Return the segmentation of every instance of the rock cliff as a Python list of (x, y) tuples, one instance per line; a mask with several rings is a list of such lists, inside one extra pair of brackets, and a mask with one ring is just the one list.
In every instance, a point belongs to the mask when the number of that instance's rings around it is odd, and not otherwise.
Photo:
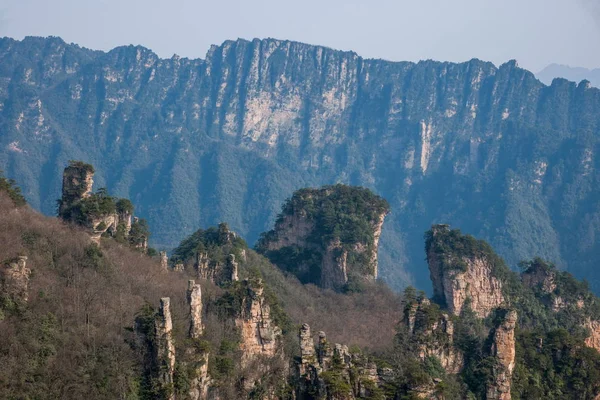
[(265, 300), (263, 293), (263, 284), (261, 280), (258, 280), (245, 280), (241, 282), (241, 290), (243, 295), (239, 317), (234, 321), (241, 335), (240, 348), (242, 355), (242, 366), (246, 366), (253, 360), (263, 357), (273, 358), (278, 354), (281, 355), (282, 335), (281, 329), (273, 323), (270, 313), (270, 307)]
[(500, 269), (506, 269), (503, 263), (485, 242), (478, 241), (467, 235), (463, 235), (457, 230), (450, 230), (449, 225), (434, 225), (427, 235), (426, 251), (434, 292), (434, 298), (447, 308), (453, 315), (460, 315), (464, 305), (468, 303), (469, 307), (481, 318), (486, 317), (491, 311), (504, 303), (503, 282), (498, 276)]
[(315, 189), (303, 189), (297, 192), (286, 202), (273, 230), (262, 236), (257, 248), (278, 266), (295, 274), (304, 283), (315, 283), (322, 287), (341, 291), (350, 283), (376, 279), (378, 275), (378, 247), (384, 220), (389, 207), (386, 201), (366, 189), (339, 185)]
[(61, 181), (54, 174), (72, 157), (97, 161), (97, 180), (102, 186), (135, 199), (140, 214), (150, 216), (156, 246), (174, 248), (182, 233), (224, 221), (253, 243), (261, 232), (270, 229), (281, 202), (298, 188), (340, 182), (369, 187), (387, 197), (396, 213), (389, 218), (390, 229), (383, 233), (380, 275), (401, 287), (407, 280), (422, 288), (429, 285), (420, 239), (423, 227), (441, 216), (451, 216), (453, 223), (490, 241), (509, 264), (538, 255), (568, 267), (581, 278), (587, 270), (592, 286), (598, 288), (595, 261), (600, 244), (590, 239), (597, 234), (596, 188), (598, 135), (592, 134), (599, 123), (599, 90), (557, 78), (547, 87), (512, 60), (499, 66), (475, 59), (460, 64), (427, 60), (416, 63), (365, 59), (354, 53), (277, 39), (227, 41), (211, 48), (203, 59), (163, 58), (140, 46), (122, 46), (107, 52), (85, 49), (58, 39), (28, 37), (21, 41), (0, 38), (0, 126), (0, 169), (19, 181), (31, 206), (53, 215)]
[(427, 298), (420, 298), (406, 306), (405, 313), (404, 323), (408, 330), (411, 340), (411, 344), (415, 346), (417, 355), (420, 360), (424, 361), (429, 357), (436, 357), (439, 361), (441, 365), (448, 373), (457, 374), (462, 370), (464, 359), (462, 352), (454, 345), (454, 323), (448, 314), (440, 311), (436, 304), (432, 304)]
[(316, 347), (308, 324), (303, 324), (299, 330), (300, 356), (296, 362), (296, 374), (294, 379), (297, 384), (296, 395), (298, 399), (346, 399), (371, 398), (371, 396), (381, 395), (377, 388), (386, 380), (378, 372), (376, 364), (363, 355), (350, 352), (347, 346), (336, 343), (332, 346), (328, 341), (325, 332), (318, 332), (318, 343)]
[(511, 381), (512, 375), (515, 365), (515, 330), (517, 319), (517, 313), (513, 310), (505, 312), (499, 321), (497, 326), (492, 333), (492, 341), (491, 354), (494, 358), (494, 363), (492, 375), (492, 380), (488, 383), (486, 400), (511, 400)]

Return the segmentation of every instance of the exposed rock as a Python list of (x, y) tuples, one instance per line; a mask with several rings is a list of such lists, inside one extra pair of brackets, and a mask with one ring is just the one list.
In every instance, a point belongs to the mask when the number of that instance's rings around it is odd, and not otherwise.
[(154, 350), (159, 382), (164, 392), (169, 394), (168, 399), (174, 399), (173, 389), (172, 389), (175, 366), (175, 348), (173, 340), (172, 331), (173, 327), (170, 306), (170, 298), (166, 297), (160, 299), (160, 307), (158, 316), (155, 322), (155, 338), (156, 342)]
[(165, 251), (161, 251), (159, 254), (160, 258), (160, 262), (161, 270), (166, 271), (168, 270), (168, 259), (167, 252)]
[(27, 266), (27, 256), (20, 256), (15, 259), (6, 263), (0, 270), (0, 279), (2, 291), (14, 300), (26, 302), (28, 301), (28, 288), (31, 271)]
[(203, 333), (204, 327), (202, 321), (202, 310), (203, 306), (201, 292), (201, 288), (200, 284), (196, 284), (194, 280), (189, 280), (188, 282), (187, 297), (188, 305), (190, 309), (190, 322), (189, 335), (191, 339), (199, 339)]
[(281, 329), (272, 322), (270, 314), (270, 306), (267, 304), (263, 295), (263, 286), (262, 282), (259, 278), (258, 280), (245, 280), (241, 283), (244, 294), (240, 316), (235, 320), (236, 325), (240, 330), (241, 336), (240, 349), (242, 353), (242, 366), (248, 365), (249, 362), (261, 356), (272, 357), (276, 356), (280, 348), (281, 335), (282, 335)]
[[(407, 307), (405, 311), (404, 322), (407, 327), (412, 342), (416, 346), (415, 348), (418, 358), (423, 361), (427, 358), (432, 356), (438, 358), (442, 366), (448, 373), (455, 374), (460, 372), (464, 363), (464, 355), (454, 345), (453, 339), (454, 331), (454, 325), (451, 319), (447, 313), (440, 312), (437, 306), (432, 304), (428, 299), (422, 298)], [(432, 319), (432, 315), (437, 316)]]
[(238, 270), (239, 266), (235, 259), (235, 255), (231, 253), (228, 257), (228, 266), (231, 272), (231, 282), (235, 282), (239, 280), (238, 274)]
[(176, 263), (173, 268), (173, 271), (176, 272), (184, 272), (185, 268), (183, 263)]
[(486, 400), (511, 400), (511, 390), (512, 374), (515, 364), (515, 330), (517, 319), (517, 311), (511, 310), (505, 313), (498, 325), (492, 333), (492, 341), (491, 354), (495, 359), (495, 364), (493, 370), (492, 381), (488, 383)]
[(538, 288), (543, 292), (548, 294), (553, 292), (557, 287), (555, 281), (555, 272), (546, 267), (541, 263), (534, 263), (533, 265), (521, 274), (521, 278), (524, 285), (530, 288), (534, 289)]
[[(285, 204), (273, 230), (264, 235), (259, 243), (258, 249), (282, 268), (290, 270), (304, 283), (314, 283), (322, 287), (341, 291), (351, 279), (375, 280), (378, 274), (378, 262), (377, 255), (379, 240), (384, 220), (388, 212), (387, 202), (366, 189), (339, 185), (314, 189), (303, 189), (296, 192)], [(362, 209), (362, 213), (358, 214), (356, 209)], [(347, 204), (357, 202), (352, 206)]]
[(589, 330), (589, 336), (586, 338), (585, 343), (587, 346), (595, 349), (600, 351), (600, 321), (594, 320), (588, 318), (583, 327)]
[[(347, 346), (339, 344), (330, 345), (324, 332), (318, 332), (318, 344), (316, 350), (315, 348), (309, 325), (304, 323), (299, 331), (300, 351), (300, 356), (296, 364), (296, 379), (298, 383), (296, 390), (297, 399), (345, 399), (368, 398), (372, 393), (373, 389), (379, 386), (386, 379), (379, 376), (376, 365), (361, 354), (351, 354)], [(349, 389), (348, 393), (338, 393), (335, 387), (335, 397), (327, 385), (338, 383), (344, 382)], [(388, 382), (392, 382), (394, 378), (392, 373), (387, 375)]]
[[(503, 304), (505, 300), (502, 290), (502, 282), (494, 274), (494, 268), (500, 259), (493, 259), (493, 255), (487, 253), (488, 248), (481, 248), (488, 245), (467, 236), (461, 235), (459, 231), (450, 231), (449, 225), (434, 225), (431, 230), (426, 246), (427, 256), (434, 293), (434, 298), (448, 309), (451, 314), (460, 315), (464, 304), (468, 300), (471, 308), (480, 318), (484, 318), (493, 310)], [(471, 246), (468, 253), (459, 254), (457, 249), (452, 248), (451, 240), (464, 241), (469, 241)]]
[[(190, 381), (190, 388), (188, 392), (190, 400), (208, 400), (212, 382), (212, 381), (208, 373), (209, 352), (204, 352), (194, 361), (190, 368), (190, 372), (192, 377)], [(214, 395), (213, 399), (218, 397)]]
[(91, 165), (80, 162), (73, 162), (65, 168), (63, 173), (62, 194), (61, 201), (59, 207), (59, 216), (62, 216), (67, 209), (82, 199), (90, 196), (93, 184), (94, 169)]

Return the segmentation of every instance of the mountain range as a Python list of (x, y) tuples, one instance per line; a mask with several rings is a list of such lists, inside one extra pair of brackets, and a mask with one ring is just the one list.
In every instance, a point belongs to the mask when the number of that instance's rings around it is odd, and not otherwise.
[(427, 60), (416, 63), (365, 59), (354, 53), (277, 39), (227, 41), (210, 49), (204, 59), (162, 58), (140, 46), (122, 46), (107, 52), (89, 50), (56, 38), (27, 37), (22, 41), (0, 38), (0, 169), (19, 182), (30, 205), (55, 216), (62, 170), (72, 158), (92, 163), (96, 169), (96, 187), (106, 187), (115, 195), (132, 199), (139, 215), (147, 219), (153, 233), (150, 244), (163, 250), (172, 248), (195, 230), (225, 221), (252, 244), (271, 227), (282, 204), (298, 188), (343, 183), (368, 187), (388, 201), (391, 209), (383, 227), (379, 252), (380, 276), (397, 289), (411, 283), (420, 288), (430, 288), (421, 236), (434, 223), (449, 223), (490, 242), (512, 268), (524, 259), (540, 256), (589, 281), (593, 289), (600, 290), (600, 275), (595, 268), (600, 248), (599, 148), (600, 92), (589, 84), (556, 79), (548, 87), (514, 61), (498, 66), (476, 59), (460, 64)]

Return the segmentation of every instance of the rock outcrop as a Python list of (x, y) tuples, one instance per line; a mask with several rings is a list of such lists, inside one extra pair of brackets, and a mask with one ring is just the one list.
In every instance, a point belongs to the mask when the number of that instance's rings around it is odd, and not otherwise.
[(157, 368), (157, 377), (163, 393), (166, 393), (169, 400), (174, 399), (173, 388), (175, 365), (175, 347), (173, 339), (173, 327), (170, 306), (170, 298), (166, 297), (160, 299), (160, 308), (155, 323), (155, 345), (154, 349), (155, 365)]
[(240, 283), (241, 287), (242, 299), (241, 308), (239, 316), (234, 322), (240, 331), (241, 338), (240, 345), (242, 366), (248, 365), (251, 361), (261, 357), (275, 357), (280, 352), (282, 335), (281, 329), (272, 322), (270, 308), (265, 299), (263, 293), (263, 282), (259, 279), (253, 280), (245, 280)]
[(494, 363), (492, 375), (492, 380), (488, 382), (486, 400), (511, 400), (511, 395), (512, 373), (515, 366), (515, 329), (517, 321), (517, 312), (513, 310), (501, 310), (504, 314), (499, 321), (497, 326), (492, 333), (492, 341), (491, 354), (494, 358)]
[(194, 280), (188, 280), (187, 299), (190, 312), (190, 320), (189, 337), (196, 340), (202, 336), (204, 329), (202, 321), (202, 311), (203, 307), (201, 289), (200, 284), (196, 284)]
[(417, 357), (422, 361), (429, 357), (436, 357), (442, 366), (448, 373), (455, 374), (459, 373), (463, 366), (464, 359), (463, 355), (454, 345), (454, 324), (448, 314), (439, 310), (438, 306), (433, 304), (426, 298), (421, 298), (406, 307), (405, 312), (404, 323), (407, 328), (412, 344), (414, 344)]
[(160, 251), (159, 255), (160, 259), (160, 264), (162, 272), (163, 271), (168, 271), (168, 267), (169, 267), (168, 263), (168, 259), (167, 252), (165, 251)]
[(386, 380), (385, 376), (380, 376), (376, 364), (363, 355), (350, 353), (347, 346), (339, 344), (330, 345), (324, 332), (318, 332), (318, 342), (316, 349), (309, 324), (303, 324), (299, 331), (300, 351), (300, 356), (296, 363), (296, 374), (295, 379), (297, 383), (296, 392), (297, 399), (348, 399), (369, 398), (377, 389), (380, 384)]
[(336, 185), (315, 189), (303, 189), (294, 193), (292, 197), (286, 202), (273, 230), (264, 235), (259, 242), (258, 249), (277, 265), (292, 272), (304, 283), (314, 283), (322, 287), (339, 291), (344, 289), (351, 280), (375, 280), (378, 275), (378, 246), (384, 220), (388, 212), (387, 202), (366, 189), (341, 185)]
[(83, 199), (89, 197), (92, 191), (93, 183), (94, 169), (91, 165), (80, 162), (72, 162), (64, 169), (62, 187), (62, 195), (59, 207), (59, 216), (63, 216), (66, 210)]
[(31, 271), (27, 266), (27, 256), (20, 256), (15, 259), (8, 262), (0, 268), (0, 282), (2, 291), (1, 293), (6, 295), (14, 301), (27, 302), (29, 297), (28, 290)]
[(463, 235), (457, 230), (450, 230), (449, 225), (434, 225), (428, 233), (426, 248), (427, 259), (434, 291), (434, 299), (447, 308), (451, 314), (460, 315), (464, 305), (468, 302), (469, 306), (479, 317), (484, 318), (493, 310), (502, 305), (505, 301), (502, 282), (496, 275), (497, 269), (506, 268), (502, 262), (485, 242), (479, 241), (467, 235)]

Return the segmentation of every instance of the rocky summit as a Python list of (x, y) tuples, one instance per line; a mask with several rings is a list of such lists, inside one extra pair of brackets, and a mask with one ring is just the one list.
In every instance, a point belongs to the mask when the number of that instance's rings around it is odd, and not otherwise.
[(108, 52), (89, 50), (56, 38), (27, 37), (22, 41), (0, 38), (0, 169), (19, 182), (31, 206), (53, 216), (60, 193), (61, 171), (70, 159), (83, 159), (96, 165), (95, 183), (137, 204), (138, 215), (147, 218), (154, 231), (152, 246), (172, 249), (187, 233), (225, 221), (252, 244), (273, 225), (281, 203), (299, 188), (343, 183), (368, 187), (388, 200), (393, 211), (387, 218), (382, 231), (378, 275), (399, 289), (411, 283), (423, 288), (429, 285), (427, 270), (423, 262), (421, 235), (432, 223), (447, 222), (488, 241), (511, 266), (538, 255), (587, 280), (598, 291), (600, 280), (593, 257), (599, 253), (598, 158), (600, 91), (584, 81), (579, 84), (556, 78), (548, 87), (512, 61), (499, 66), (475, 59), (461, 64), (431, 61), (415, 63), (365, 59), (354, 53), (277, 39), (228, 41), (210, 48), (204, 59), (160, 58), (150, 50), (139, 46), (119, 47)]

